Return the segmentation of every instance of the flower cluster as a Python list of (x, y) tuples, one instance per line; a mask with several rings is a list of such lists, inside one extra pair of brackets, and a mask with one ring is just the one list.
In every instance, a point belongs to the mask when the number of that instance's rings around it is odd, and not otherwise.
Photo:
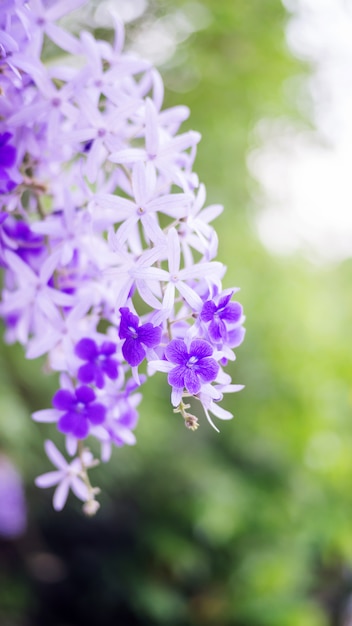
[[(0, 263), (5, 272), (0, 312), (5, 324), (5, 340), (22, 343), (28, 360), (46, 355), (48, 371), (60, 372), (60, 387), (52, 399), (52, 408), (34, 412), (33, 420), (54, 423), (65, 436), (67, 453), (74, 458), (67, 463), (51, 441), (46, 443), (46, 453), (59, 470), (37, 478), (39, 487), (58, 485), (54, 498), (55, 509), (63, 508), (69, 488), (85, 502), (84, 511), (95, 513), (97, 489), (91, 486), (87, 470), (96, 463), (86, 444), (87, 437), (95, 437), (100, 442), (102, 461), (108, 461), (113, 446), (134, 445), (141, 385), (156, 371), (167, 373), (174, 411), (181, 413), (188, 428), (196, 429), (198, 422), (186, 403), (191, 396), (200, 402), (211, 425), (210, 413), (223, 420), (233, 416), (218, 405), (224, 393), (240, 390), (223, 369), (244, 337), (242, 306), (232, 300), (235, 289), (223, 290), (224, 265), (216, 260), (218, 240), (211, 223), (222, 211), (221, 205), (205, 206), (205, 188), (192, 170), (200, 135), (196, 132), (178, 132), (189, 113), (185, 106), (163, 109), (163, 84), (159, 73), (149, 62), (123, 52), (124, 35), (122, 26), (113, 14), (114, 38), (112, 43), (96, 39), (90, 31), (74, 35), (60, 25), (60, 19), (86, 1), (3, 0), (0, 18)], [(47, 63), (42, 45), (49, 41), (56, 53)]]

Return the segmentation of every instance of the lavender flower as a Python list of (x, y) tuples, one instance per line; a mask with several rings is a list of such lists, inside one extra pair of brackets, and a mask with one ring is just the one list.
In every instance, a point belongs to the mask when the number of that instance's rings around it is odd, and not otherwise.
[(114, 381), (118, 375), (118, 362), (112, 356), (116, 351), (116, 346), (113, 342), (105, 341), (99, 348), (93, 339), (87, 338), (82, 338), (75, 347), (75, 354), (81, 359), (88, 362), (79, 368), (77, 375), (79, 381), (83, 383), (90, 383), (95, 382), (96, 386), (101, 390), (104, 386), (104, 375)]
[(171, 362), (177, 364), (168, 374), (168, 383), (177, 389), (186, 389), (190, 394), (195, 395), (200, 391), (203, 383), (207, 383), (215, 380), (219, 369), (219, 365), (212, 356), (213, 350), (210, 344), (203, 340), (193, 340), (188, 351), (184, 341), (176, 339), (170, 342), (166, 348), (165, 353), (166, 358)]
[(149, 323), (139, 325), (139, 318), (135, 315), (126, 307), (120, 308), (121, 318), (119, 330), (119, 337), (125, 340), (122, 347), (122, 352), (125, 359), (132, 367), (140, 364), (143, 360), (146, 354), (146, 350), (144, 346), (148, 348), (154, 348), (160, 343), (161, 335), (161, 331), (160, 327), (156, 327)]
[(88, 468), (94, 465), (92, 454), (88, 450), (83, 451), (82, 458), (76, 458), (69, 463), (65, 459), (52, 441), (48, 440), (45, 443), (45, 450), (47, 455), (53, 464), (58, 469), (38, 476), (35, 480), (35, 484), (42, 489), (58, 485), (54, 493), (53, 502), (54, 509), (58, 511), (62, 510), (66, 502), (70, 488), (81, 501), (89, 501), (89, 492), (87, 486), (83, 481), (81, 476), (83, 472), (82, 460), (84, 464), (84, 468)]
[(71, 434), (78, 439), (83, 439), (89, 434), (90, 425), (99, 425), (104, 422), (106, 409), (104, 405), (95, 401), (96, 397), (92, 388), (82, 385), (75, 390), (74, 393), (66, 389), (61, 389), (56, 392), (52, 401), (54, 408), (64, 412), (62, 416), (59, 418), (57, 426), (60, 431), (65, 434)]

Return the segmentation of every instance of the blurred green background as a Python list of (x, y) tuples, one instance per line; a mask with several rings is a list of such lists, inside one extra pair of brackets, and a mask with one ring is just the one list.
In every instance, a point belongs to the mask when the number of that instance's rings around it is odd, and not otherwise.
[[(49, 426), (31, 423), (30, 412), (49, 406), (57, 380), (42, 373), (42, 363), (25, 362), (21, 348), (1, 346), (0, 447), (18, 466), (25, 481), (28, 506), (28, 532), (17, 541), (0, 540), (0, 626), (144, 625), (150, 626), (350, 626), (352, 589), (352, 446), (350, 373), (352, 364), (351, 260), (335, 266), (315, 266), (299, 256), (276, 258), (261, 246), (255, 231), (253, 197), (260, 192), (246, 169), (247, 152), (253, 147), (253, 128), (260, 119), (281, 116), (301, 117), (294, 98), (289, 99), (284, 87), (288, 79), (310, 72), (289, 54), (285, 41), (286, 12), (279, 0), (207, 0), (201, 3), (210, 18), (206, 26), (180, 43), (174, 56), (160, 67), (166, 86), (165, 106), (188, 104), (192, 114), (184, 127), (202, 132), (195, 169), (207, 187), (207, 203), (223, 203), (226, 209), (215, 225), (220, 239), (219, 257), (228, 267), (224, 287), (240, 286), (239, 299), (245, 307), (247, 336), (230, 368), (235, 383), (245, 383), (245, 390), (227, 399), (226, 405), (236, 416), (231, 422), (218, 422), (221, 431), (218, 435), (202, 417), (197, 433), (185, 430), (182, 418), (172, 413), (168, 390), (157, 376), (145, 389), (137, 433), (138, 446), (116, 450), (111, 463), (94, 471), (92, 481), (103, 489), (102, 508), (95, 519), (85, 519), (73, 498), (61, 514), (52, 512), (52, 490), (37, 490), (33, 485), (34, 476), (49, 470), (42, 448), (44, 439), (53, 435)], [(180, 1), (150, 3), (147, 12), (127, 29), (131, 42), (138, 27), (190, 5)]]

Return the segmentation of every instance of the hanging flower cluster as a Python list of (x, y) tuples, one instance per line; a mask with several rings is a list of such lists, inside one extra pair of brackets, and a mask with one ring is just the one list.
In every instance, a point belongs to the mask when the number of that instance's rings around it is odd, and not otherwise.
[[(233, 416), (219, 405), (224, 393), (240, 390), (223, 369), (244, 337), (242, 306), (231, 300), (236, 289), (222, 289), (225, 266), (216, 260), (218, 240), (211, 223), (223, 209), (218, 204), (204, 208), (205, 190), (192, 169), (200, 134), (194, 131), (179, 133), (180, 125), (190, 114), (184, 105), (163, 110), (163, 84), (158, 72), (148, 62), (123, 52), (124, 29), (114, 17), (114, 43), (98, 40), (89, 32), (81, 32), (79, 38), (58, 25), (62, 16), (84, 4), (84, 0), (3, 0), (0, 15), (0, 261), (4, 274), (0, 312), (6, 326), (5, 340), (22, 344), (29, 360), (46, 354), (48, 370), (60, 372), (60, 387), (52, 399), (52, 408), (34, 412), (33, 420), (54, 423), (65, 438), (68, 463), (50, 440), (44, 448), (57, 469), (36, 479), (39, 487), (58, 485), (54, 498), (54, 508), (63, 508), (70, 488), (84, 503), (84, 510), (92, 515), (99, 506), (87, 471), (97, 463), (85, 442), (89, 436), (100, 441), (102, 461), (108, 461), (113, 446), (134, 445), (141, 384), (157, 371), (166, 373), (174, 411), (181, 413), (187, 427), (195, 431), (199, 420), (188, 412), (188, 398), (198, 399), (209, 422), (215, 427), (209, 414), (225, 420)], [(57, 55), (46, 62), (42, 46), (49, 41)]]

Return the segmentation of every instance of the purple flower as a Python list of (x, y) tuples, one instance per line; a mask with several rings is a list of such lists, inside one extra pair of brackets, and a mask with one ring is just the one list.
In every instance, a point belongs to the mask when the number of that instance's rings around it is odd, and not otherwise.
[(242, 314), (242, 306), (237, 302), (230, 302), (233, 292), (231, 291), (219, 297), (218, 304), (213, 300), (208, 300), (203, 306), (200, 315), (200, 319), (204, 322), (210, 322), (208, 330), (210, 338), (215, 342), (226, 342), (228, 338), (228, 329), (225, 323), (236, 324), (241, 320)]
[(215, 359), (211, 357), (213, 350), (210, 344), (203, 340), (193, 340), (188, 351), (184, 341), (180, 339), (173, 339), (166, 348), (165, 353), (168, 360), (178, 365), (168, 373), (168, 383), (177, 389), (185, 389), (193, 395), (199, 392), (203, 383), (209, 383), (215, 379), (219, 370), (219, 366)]
[(71, 434), (79, 439), (85, 438), (89, 432), (90, 425), (100, 425), (105, 419), (105, 414), (106, 410), (105, 406), (94, 401), (96, 397), (94, 391), (88, 386), (83, 385), (75, 389), (74, 393), (66, 389), (61, 389), (56, 392), (53, 398), (52, 403), (55, 409), (64, 411), (63, 415), (59, 418), (57, 426), (59, 430), (65, 434)]
[(44, 238), (40, 235), (33, 233), (29, 225), (25, 221), (15, 219), (11, 216), (7, 215), (4, 216), (9, 218), (4, 222), (3, 231), (5, 238), (4, 243), (11, 243), (16, 252), (26, 263), (30, 264), (31, 258), (33, 256), (38, 256), (44, 251)]
[(15, 164), (17, 151), (13, 145), (7, 145), (12, 136), (12, 134), (8, 132), (0, 134), (0, 193), (8, 193), (16, 186), (16, 182), (12, 181), (6, 170), (10, 168)]
[(110, 356), (116, 352), (116, 346), (113, 342), (107, 341), (103, 342), (100, 348), (91, 338), (82, 338), (77, 344), (75, 348), (75, 354), (81, 359), (88, 362), (79, 368), (77, 376), (79, 381), (83, 383), (88, 383), (95, 382), (96, 386), (100, 389), (104, 387), (104, 375), (114, 381), (118, 375), (118, 362)]
[(145, 345), (148, 349), (156, 346), (160, 343), (161, 335), (161, 329), (152, 325), (151, 323), (147, 323), (140, 326), (138, 316), (134, 315), (126, 306), (119, 309), (121, 316), (119, 332), (119, 337), (125, 340), (122, 347), (122, 353), (127, 362), (132, 366), (137, 366), (142, 362), (146, 354)]
[(8, 143), (12, 136), (12, 134), (8, 132), (0, 134), (0, 167), (5, 168), (9, 168), (13, 166), (15, 162), (16, 158), (16, 150), (14, 146), (8, 145)]

